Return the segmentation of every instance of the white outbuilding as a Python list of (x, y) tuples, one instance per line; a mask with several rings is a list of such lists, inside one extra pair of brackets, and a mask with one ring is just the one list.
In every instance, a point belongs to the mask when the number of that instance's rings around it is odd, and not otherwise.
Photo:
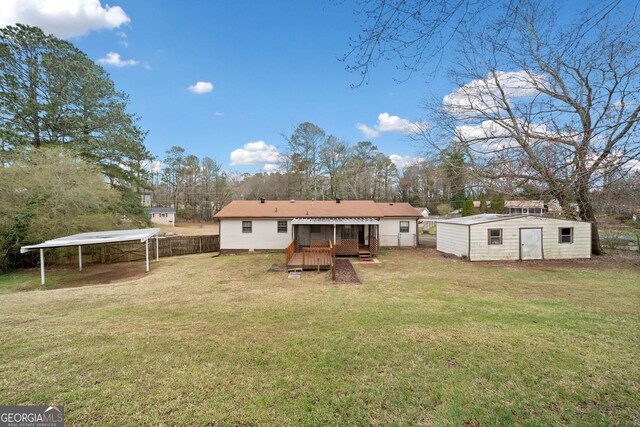
[(468, 258), (471, 261), (515, 260), (572, 259), (591, 257), (591, 224), (587, 222), (529, 215), (482, 214), (471, 216), (437, 221), (437, 250), (446, 253)]

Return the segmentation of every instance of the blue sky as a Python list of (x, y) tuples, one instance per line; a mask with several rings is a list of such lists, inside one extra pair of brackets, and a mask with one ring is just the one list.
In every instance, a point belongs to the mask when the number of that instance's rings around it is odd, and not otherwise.
[[(68, 39), (108, 71), (119, 89), (130, 95), (130, 111), (140, 115), (142, 128), (150, 131), (145, 143), (152, 153), (161, 157), (168, 148), (177, 144), (198, 157), (208, 156), (222, 163), (226, 171), (257, 172), (269, 168), (275, 152), (282, 150), (285, 143), (282, 134), (290, 134), (298, 123), (310, 121), (332, 134), (353, 144), (362, 140), (370, 140), (394, 160), (418, 156), (419, 149), (402, 132), (408, 122), (421, 120), (425, 114), (419, 106), (425, 98), (445, 96), (457, 88), (441, 76), (430, 78), (418, 73), (402, 84), (393, 79), (404, 75), (391, 63), (382, 63), (373, 70), (368, 85), (353, 89), (349, 85), (358, 81), (358, 76), (345, 71), (345, 64), (337, 59), (349, 49), (349, 37), (357, 37), (359, 24), (353, 12), (357, 5), (350, 1), (207, 1), (115, 0), (108, 5), (101, 0), (61, 0), (47, 9), (42, 0), (3, 0), (0, 4), (0, 26), (17, 21), (42, 27), (47, 31)], [(198, 83), (211, 91), (195, 94), (188, 89)]]
[[(358, 27), (352, 2), (317, 1), (191, 1), (182, 3), (140, 0), (115, 0), (108, 5), (120, 8), (129, 21), (116, 26), (117, 21), (104, 24), (101, 30), (96, 23), (81, 36), (70, 37), (61, 30), (55, 30), (97, 61), (111, 52), (119, 54), (121, 68), (109, 63), (100, 64), (109, 72), (117, 87), (130, 95), (130, 111), (141, 116), (141, 126), (149, 132), (145, 145), (156, 155), (162, 156), (168, 148), (177, 144), (198, 157), (208, 156), (223, 163), (225, 170), (261, 171), (264, 165), (232, 165), (230, 153), (250, 142), (262, 141), (281, 150), (284, 143), (282, 133), (290, 134), (295, 126), (304, 121), (313, 122), (332, 134), (353, 144), (361, 140), (371, 140), (387, 155), (414, 156), (418, 150), (400, 131), (381, 132), (377, 138), (367, 138), (355, 125), (361, 123), (373, 128), (379, 115), (384, 112), (408, 120), (418, 120), (423, 114), (418, 105), (427, 94), (444, 95), (453, 88), (441, 79), (427, 84), (425, 76), (417, 75), (401, 85), (392, 79), (399, 74), (392, 64), (383, 64), (374, 71), (368, 85), (355, 89), (350, 87), (359, 77), (345, 71), (345, 64), (336, 59), (348, 50), (349, 37), (358, 35)], [(37, 24), (38, 1), (24, 0), (35, 4), (31, 10), (17, 12), (25, 23)], [(212, 83), (213, 91), (197, 95), (187, 89), (198, 81)], [(59, 11), (58, 21), (69, 20), (67, 28), (83, 18)], [(98, 0), (69, 0), (69, 6), (95, 4)], [(87, 16), (88, 26), (98, 18)], [(107, 4), (103, 1), (97, 6), (106, 10)], [(103, 10), (101, 20), (108, 21)]]

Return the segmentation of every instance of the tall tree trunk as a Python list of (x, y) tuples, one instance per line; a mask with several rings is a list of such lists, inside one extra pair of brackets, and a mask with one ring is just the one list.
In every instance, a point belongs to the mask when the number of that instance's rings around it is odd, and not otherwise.
[(588, 184), (585, 182), (581, 182), (577, 185), (576, 192), (579, 210), (578, 215), (581, 220), (591, 222), (591, 250), (593, 255), (602, 255), (603, 253), (599, 236), (597, 221), (595, 214), (595, 212), (588, 189)]

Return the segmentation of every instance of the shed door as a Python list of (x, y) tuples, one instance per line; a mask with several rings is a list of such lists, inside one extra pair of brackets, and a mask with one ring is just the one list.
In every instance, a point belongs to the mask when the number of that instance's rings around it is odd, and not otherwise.
[(523, 260), (538, 260), (543, 258), (542, 245), (542, 228), (534, 228), (524, 229), (524, 228), (520, 230), (520, 258)]

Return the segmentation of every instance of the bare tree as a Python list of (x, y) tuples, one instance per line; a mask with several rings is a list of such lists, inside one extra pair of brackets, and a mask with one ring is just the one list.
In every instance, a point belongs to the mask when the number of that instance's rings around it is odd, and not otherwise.
[[(581, 219), (592, 223), (592, 253), (601, 254), (592, 190), (606, 184), (612, 170), (623, 170), (640, 156), (639, 128), (640, 102), (640, 41), (637, 22), (628, 25), (618, 14), (607, 13), (598, 21), (593, 21), (589, 15), (580, 16), (575, 25), (559, 24), (551, 11), (533, 1), (518, 1), (518, 10), (505, 16), (517, 16), (516, 26), (512, 20), (499, 19), (491, 24), (488, 31), (468, 31), (466, 43), (461, 44), (458, 63), (452, 68), (451, 75), (461, 87), (445, 98), (433, 119), (440, 126), (421, 135), (433, 145), (446, 137), (464, 147), (474, 172), (491, 184), (504, 186), (505, 180), (516, 188), (535, 187), (541, 192), (557, 198), (567, 215), (576, 215)], [(571, 202), (577, 203), (577, 213), (569, 207)]]
[[(497, 13), (503, 13), (503, 20), (514, 23), (519, 19), (519, 10), (528, 0), (360, 0), (354, 13), (361, 19), (359, 34), (350, 39), (350, 48), (341, 59), (347, 63), (347, 70), (360, 75), (360, 80), (351, 86), (358, 87), (367, 82), (372, 69), (381, 61), (390, 60), (395, 62), (400, 70), (400, 74), (395, 80), (402, 81), (407, 80), (414, 72), (426, 69), (437, 70), (447, 52), (456, 44), (468, 24), (487, 21)], [(599, 2), (584, 15), (584, 23), (586, 28), (619, 7), (632, 8), (631, 1), (615, 0), (604, 0)]]

